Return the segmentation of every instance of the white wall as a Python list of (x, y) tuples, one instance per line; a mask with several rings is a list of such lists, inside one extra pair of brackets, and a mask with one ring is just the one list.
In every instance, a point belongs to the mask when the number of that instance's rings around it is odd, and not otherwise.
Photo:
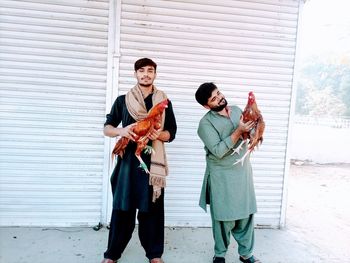
[(292, 159), (305, 160), (309, 160), (318, 163), (350, 163), (350, 128), (336, 128), (316, 125), (304, 124), (294, 124), (292, 129), (291, 157)]

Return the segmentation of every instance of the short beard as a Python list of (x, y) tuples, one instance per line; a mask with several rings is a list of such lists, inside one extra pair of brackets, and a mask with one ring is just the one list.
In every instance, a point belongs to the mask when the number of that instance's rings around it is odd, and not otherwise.
[(144, 87), (148, 87), (153, 86), (153, 82), (152, 84), (147, 84), (147, 85), (139, 83), (138, 84), (138, 85)]
[(226, 99), (222, 99), (224, 100), (224, 104), (216, 107), (213, 107), (210, 109), (216, 112), (219, 112), (223, 110), (227, 105), (227, 103)]

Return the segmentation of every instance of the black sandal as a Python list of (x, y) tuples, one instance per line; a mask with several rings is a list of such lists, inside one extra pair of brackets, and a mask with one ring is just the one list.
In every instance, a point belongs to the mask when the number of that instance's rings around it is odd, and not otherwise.
[(218, 257), (214, 256), (213, 259), (213, 263), (225, 263), (225, 258), (223, 257)]
[(262, 263), (261, 261), (253, 256), (249, 257), (251, 258), (245, 259), (241, 256), (240, 255), (239, 259), (241, 262), (246, 263)]

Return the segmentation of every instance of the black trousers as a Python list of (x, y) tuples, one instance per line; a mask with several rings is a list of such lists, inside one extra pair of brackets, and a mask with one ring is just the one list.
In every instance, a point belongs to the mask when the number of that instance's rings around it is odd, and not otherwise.
[[(163, 200), (157, 200), (155, 204), (152, 204), (149, 212), (142, 212), (138, 211), (137, 217), (139, 224), (138, 233), (141, 244), (145, 251), (147, 259), (160, 258), (164, 251), (164, 204)], [(113, 210), (111, 218), (108, 242), (108, 247), (104, 255), (105, 258), (116, 260), (120, 258), (132, 236), (133, 231), (135, 227), (135, 223), (136, 209), (134, 209), (129, 211)], [(163, 199), (161, 195), (160, 199)]]

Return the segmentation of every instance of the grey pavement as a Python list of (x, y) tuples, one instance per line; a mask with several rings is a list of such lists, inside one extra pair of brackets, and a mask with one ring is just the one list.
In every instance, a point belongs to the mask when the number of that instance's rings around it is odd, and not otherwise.
[[(92, 228), (40, 228), (9, 227), (0, 229), (0, 263), (100, 263), (107, 243), (108, 231), (105, 227), (95, 232)], [(327, 253), (321, 253), (319, 248), (301, 239), (297, 234), (290, 230), (262, 229), (256, 229), (256, 250), (255, 255), (266, 263), (286, 262), (290, 263), (305, 262), (341, 262), (336, 259), (327, 258)], [(165, 252), (163, 257), (166, 263), (210, 263), (213, 255), (213, 242), (210, 228), (166, 228)], [(147, 263), (144, 252), (138, 239), (137, 230), (135, 230), (132, 239), (122, 257), (118, 263)], [(231, 240), (231, 244), (226, 257), (226, 262), (234, 263), (239, 262), (235, 240)]]
[[(256, 229), (255, 254), (264, 263), (331, 263), (350, 262), (350, 200), (349, 196), (350, 182), (350, 164), (342, 165), (336, 164), (334, 165), (292, 165), (289, 186), (287, 217), (286, 228), (281, 230), (275, 229)], [(100, 263), (107, 245), (108, 231), (105, 227), (96, 232), (91, 228), (69, 228), (1, 227), (0, 232), (0, 263)], [(166, 228), (165, 235), (165, 251), (163, 257), (166, 263), (211, 263), (213, 255), (213, 240), (210, 228)], [(138, 239), (137, 230), (135, 230), (133, 237), (118, 263), (148, 263)], [(239, 263), (236, 242), (232, 239), (226, 258), (226, 263)]]

